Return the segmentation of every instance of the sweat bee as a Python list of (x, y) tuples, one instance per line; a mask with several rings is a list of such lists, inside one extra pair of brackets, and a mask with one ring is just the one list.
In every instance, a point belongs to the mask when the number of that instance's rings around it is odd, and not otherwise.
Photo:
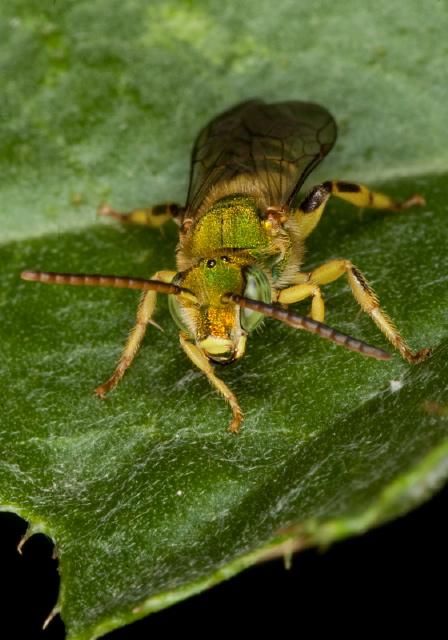
[[(300, 272), (305, 240), (318, 223), (330, 196), (334, 195), (357, 206), (399, 211), (425, 201), (418, 195), (400, 203), (358, 184), (333, 180), (313, 186), (301, 200), (298, 194), (307, 176), (329, 152), (336, 141), (336, 124), (330, 113), (318, 104), (294, 101), (266, 104), (259, 100), (249, 100), (217, 116), (200, 132), (193, 149), (187, 205), (165, 204), (121, 214), (104, 204), (99, 212), (127, 223), (157, 226), (172, 218), (180, 227), (176, 254), (178, 271), (157, 271), (149, 280), (115, 276), (23, 271), (22, 279), (61, 284), (112, 286), (143, 290), (135, 324), (112, 377), (94, 391), (103, 398), (119, 381), (135, 356), (154, 311), (157, 292), (169, 294), (169, 307), (174, 320), (180, 328), (180, 343), (186, 354), (230, 405), (234, 416), (228, 430), (237, 433), (243, 414), (236, 397), (225, 383), (216, 375), (213, 363), (228, 364), (243, 357), (247, 337), (267, 316), (314, 333), (362, 354), (384, 361), (391, 357), (388, 352), (341, 333), (324, 324), (324, 303), (320, 287), (345, 275), (355, 298), (393, 345), (409, 362), (418, 363), (430, 355), (431, 349), (423, 349), (414, 355), (379, 304), (377, 297), (361, 272), (347, 259), (333, 260), (309, 272)], [(311, 314), (308, 318), (288, 310), (287, 306), (311, 296)]]

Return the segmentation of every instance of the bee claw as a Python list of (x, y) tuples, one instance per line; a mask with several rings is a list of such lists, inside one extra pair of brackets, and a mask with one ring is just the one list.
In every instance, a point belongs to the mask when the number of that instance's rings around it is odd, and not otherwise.
[(155, 327), (161, 331), (162, 332), (164, 332), (164, 329), (157, 323), (153, 320), (151, 320), (153, 319), (149, 320), (149, 324), (153, 325)]

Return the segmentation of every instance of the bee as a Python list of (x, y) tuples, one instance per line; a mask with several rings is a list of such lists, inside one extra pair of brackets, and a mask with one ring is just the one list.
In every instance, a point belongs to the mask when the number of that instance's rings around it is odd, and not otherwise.
[[(168, 294), (170, 313), (180, 329), (180, 343), (184, 351), (231, 407), (233, 419), (228, 429), (236, 434), (244, 416), (234, 393), (215, 373), (214, 364), (226, 365), (240, 359), (245, 351), (247, 337), (268, 316), (292, 326), (310, 331), (361, 354), (381, 360), (391, 359), (389, 353), (340, 332), (324, 324), (324, 303), (320, 287), (346, 275), (354, 297), (402, 356), (411, 363), (422, 362), (432, 352), (427, 347), (414, 354), (379, 304), (378, 299), (363, 274), (347, 259), (332, 260), (308, 272), (301, 272), (305, 240), (317, 225), (331, 195), (341, 198), (358, 207), (400, 211), (425, 201), (416, 195), (401, 203), (356, 183), (330, 180), (313, 187), (300, 200), (299, 193), (306, 178), (330, 151), (336, 140), (336, 124), (331, 114), (323, 107), (313, 103), (295, 101), (267, 104), (259, 100), (251, 100), (240, 104), (216, 117), (200, 132), (193, 149), (189, 189), (186, 206), (169, 203), (121, 214), (104, 204), (99, 212), (126, 223), (158, 226), (171, 218), (179, 225), (179, 241), (176, 251), (177, 271), (159, 270), (149, 279), (104, 275), (70, 274), (25, 270), (21, 275), (26, 280), (60, 284), (112, 286), (143, 290), (135, 323), (112, 377), (94, 391), (101, 398), (117, 385), (136, 354), (155, 309), (157, 292)], [(289, 305), (311, 297), (311, 316), (300, 315), (288, 309)]]

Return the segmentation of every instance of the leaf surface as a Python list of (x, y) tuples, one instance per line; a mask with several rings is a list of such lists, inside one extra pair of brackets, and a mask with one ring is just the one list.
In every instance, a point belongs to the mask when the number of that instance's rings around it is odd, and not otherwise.
[[(381, 0), (370, 23), (365, 8), (354, 2), (349, 26), (338, 4), (317, 24), (313, 10), (303, 6), (300, 48), (288, 19), (296, 4), (286, 2), (274, 16), (267, 1), (237, 20), (237, 4), (163, 2), (154, 3), (99, 1), (41, 5), (30, 1), (3, 5), (2, 69), (7, 79), (2, 97), (2, 209), (0, 257), (1, 370), (0, 504), (30, 520), (31, 532), (45, 531), (58, 546), (62, 582), (59, 603), (69, 638), (79, 640), (96, 637), (230, 576), (258, 559), (311, 544), (324, 544), (393, 518), (429, 496), (447, 477), (448, 424), (444, 415), (426, 409), (447, 404), (447, 178), (436, 171), (447, 164), (444, 107), (448, 89), (440, 78), (446, 16), (431, 16), (431, 60), (425, 59), (425, 44), (414, 39), (421, 22), (417, 2), (409, 2), (406, 28), (398, 29), (401, 14)], [(175, 226), (161, 230), (125, 228), (94, 218), (95, 207), (107, 198), (120, 209), (165, 200), (184, 201), (188, 179), (188, 155), (197, 131), (217, 112), (252, 95), (277, 100), (299, 97), (328, 105), (341, 125), (339, 144), (313, 178), (359, 179), (402, 199), (418, 191), (428, 204), (399, 215), (366, 211), (361, 219), (351, 207), (332, 201), (321, 223), (309, 240), (305, 270), (340, 256), (352, 260), (365, 274), (414, 351), (432, 345), (435, 355), (422, 365), (410, 366), (396, 354), (390, 362), (376, 362), (270, 320), (250, 339), (244, 360), (218, 372), (237, 396), (245, 413), (244, 429), (236, 438), (227, 432), (231, 411), (183, 355), (163, 297), (155, 317), (165, 333), (150, 327), (129, 373), (104, 402), (94, 398), (91, 390), (109, 377), (135, 318), (137, 292), (50, 286), (20, 281), (19, 274), (25, 268), (147, 277), (159, 269), (174, 268)], [(387, 350), (388, 343), (365, 314), (361, 315), (344, 279), (325, 287), (328, 324)], [(324, 80), (311, 84), (296, 79), (313, 77), (324, 68)], [(284, 35), (274, 43), (268, 35), (277, 29)], [(307, 314), (309, 302), (295, 308)], [(24, 55), (35, 62), (24, 69)]]

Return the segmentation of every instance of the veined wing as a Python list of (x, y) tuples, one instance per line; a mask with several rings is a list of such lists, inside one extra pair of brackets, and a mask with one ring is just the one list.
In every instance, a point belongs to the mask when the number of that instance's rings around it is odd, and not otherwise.
[(246, 182), (256, 188), (268, 206), (279, 207), (292, 204), (307, 176), (331, 149), (336, 139), (336, 125), (332, 116), (325, 108), (313, 103), (292, 101), (270, 104), (266, 104), (259, 100), (252, 100), (240, 104), (215, 118), (200, 133), (193, 149), (191, 175), (187, 205), (188, 211), (195, 213), (212, 188), (217, 188), (238, 178), (240, 186)]

